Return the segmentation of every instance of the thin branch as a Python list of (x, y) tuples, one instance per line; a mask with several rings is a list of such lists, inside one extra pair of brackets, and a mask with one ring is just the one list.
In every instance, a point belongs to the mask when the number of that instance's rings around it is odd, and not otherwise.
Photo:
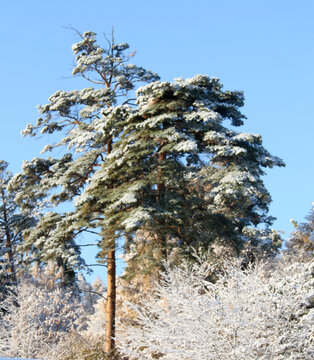
[[(103, 81), (99, 81), (93, 80), (84, 74), (85, 73), (80, 73), (81, 76), (88, 81), (96, 84), (104, 85), (104, 82)], [(105, 79), (104, 81), (106, 82)]]
[(80, 36), (83, 40), (83, 35), (75, 28), (71, 25), (67, 26), (63, 26), (64, 29), (65, 27), (65, 29), (74, 31), (75, 33), (79, 35), (79, 38)]
[(78, 268), (80, 269), (88, 267), (96, 266), (107, 267), (107, 265), (103, 264), (87, 264), (89, 265), (84, 265)]
[[(133, 98), (129, 99), (122, 103), (122, 105), (124, 105), (130, 102), (131, 101), (135, 101), (136, 99), (137, 98)], [(136, 104), (132, 104), (130, 105), (134, 105)]]
[(104, 299), (107, 300), (107, 298), (100, 293), (99, 293), (96, 291), (92, 290), (88, 290), (80, 289), (82, 291), (88, 293), (93, 293), (98, 295)]
[(100, 233), (95, 231), (89, 230), (84, 230), (87, 232), (98, 235), (102, 235)]
[(91, 244), (79, 245), (75, 245), (78, 247), (84, 247), (93, 246), (97, 246), (100, 244), (96, 243), (95, 244)]

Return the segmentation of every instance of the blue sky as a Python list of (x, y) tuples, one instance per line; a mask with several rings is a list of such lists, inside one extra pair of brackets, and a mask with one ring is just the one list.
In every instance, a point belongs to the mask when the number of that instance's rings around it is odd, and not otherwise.
[(0, 158), (9, 161), (11, 172), (18, 172), (24, 159), (29, 160), (38, 155), (47, 140), (22, 139), (19, 133), (28, 124), (37, 120), (37, 104), (45, 104), (51, 94), (60, 89), (68, 90), (90, 86), (83, 81), (70, 76), (73, 63), (71, 45), (78, 40), (76, 33), (65, 28), (71, 26), (82, 32), (91, 30), (99, 34), (110, 33), (113, 25), (117, 42), (127, 42), (138, 52), (134, 59), (136, 63), (159, 73), (163, 80), (202, 74), (219, 77), (225, 89), (245, 91), (246, 104), (242, 111), (247, 117), (246, 123), (239, 131), (259, 133), (263, 137), (264, 145), (271, 153), (280, 157), (286, 162), (286, 168), (268, 170), (264, 181), (273, 199), (270, 213), (278, 218), (273, 227), (284, 231), (287, 238), (292, 228), (290, 218), (301, 221), (309, 211), (314, 200), (313, 180), (314, 176), (313, 145), (314, 123), (314, 1), (307, 0), (292, 1), (288, 0), (220, 0), (174, 0), (144, 1), (70, 0), (41, 1), (37, 0), (13, 0), (1, 2), (0, 15), (1, 53), (0, 60), (1, 76), (0, 99)]

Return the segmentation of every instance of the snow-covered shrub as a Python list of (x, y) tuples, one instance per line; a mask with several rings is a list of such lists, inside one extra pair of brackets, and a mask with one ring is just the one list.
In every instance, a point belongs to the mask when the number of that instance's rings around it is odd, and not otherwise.
[(198, 264), (185, 264), (175, 268), (167, 266), (160, 285), (156, 285), (156, 291), (145, 304), (133, 306), (138, 313), (137, 325), (123, 325), (118, 336), (119, 351), (129, 359), (185, 359), (209, 360), (214, 359), (234, 360), (263, 359), (313, 359), (314, 304), (313, 289), (314, 262), (271, 265), (264, 263), (243, 270), (240, 263), (227, 263), (224, 271), (219, 274), (215, 283), (209, 282), (207, 276), (211, 271), (209, 263), (201, 259)]
[(21, 280), (16, 287), (11, 288), (10, 294), (1, 305), (5, 310), (4, 315), (0, 317), (0, 355), (10, 357), (38, 358), (43, 359), (52, 359), (55, 349), (59, 342), (64, 340), (70, 332), (79, 326), (79, 320), (85, 310), (81, 305), (78, 297), (69, 289), (58, 285), (58, 274), (51, 272), (53, 266), (48, 266), (45, 272), (38, 272), (36, 278), (32, 277), (27, 277)]
[(59, 343), (55, 350), (53, 355), (52, 360), (104, 360), (108, 358), (108, 357), (104, 350), (104, 338), (96, 336), (78, 333), (79, 332), (71, 332), (64, 340)]
[(85, 310), (85, 314), (79, 318), (80, 326), (75, 331), (71, 331), (66, 338), (59, 342), (54, 352), (53, 360), (97, 360), (114, 359), (116, 354), (112, 354), (108, 357), (104, 350), (105, 336), (105, 326), (106, 322), (105, 315), (105, 304), (106, 306), (105, 290), (103, 282), (98, 278), (91, 284), (86, 283), (85, 279), (79, 275), (78, 279), (79, 279), (78, 285), (83, 294), (81, 299), (81, 303)]

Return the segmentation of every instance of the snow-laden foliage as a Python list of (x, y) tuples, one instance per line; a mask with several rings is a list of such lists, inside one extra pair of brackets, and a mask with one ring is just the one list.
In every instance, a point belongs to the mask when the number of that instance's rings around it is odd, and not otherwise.
[(105, 335), (105, 327), (106, 319), (105, 314), (106, 302), (104, 297), (100, 297), (93, 306), (95, 308), (94, 309), (93, 313), (88, 316), (87, 321), (87, 326), (85, 331), (81, 332), (82, 336), (87, 336), (104, 339)]
[[(264, 168), (284, 165), (283, 161), (272, 155), (263, 147), (260, 135), (241, 133), (227, 127), (229, 120), (233, 126), (241, 125), (245, 116), (238, 110), (244, 103), (243, 93), (238, 91), (224, 91), (221, 84), (217, 79), (202, 75), (197, 75), (190, 79), (178, 79), (172, 82), (157, 81), (142, 87), (137, 91), (137, 109), (123, 113), (123, 130), (103, 165), (98, 169), (82, 195), (78, 197), (77, 203), (84, 218), (84, 206), (98, 202), (103, 205), (104, 227), (121, 235), (131, 235), (134, 242), (136, 232), (140, 230), (147, 231), (155, 240), (152, 247), (161, 254), (156, 260), (155, 267), (164, 258), (169, 255), (174, 247), (204, 246), (223, 239), (226, 246), (233, 245), (239, 252), (249, 241), (254, 228), (260, 239), (256, 236), (256, 243), (262, 242), (264, 250), (268, 246), (268, 253), (275, 251), (281, 241), (271, 242), (275, 237), (269, 227), (274, 219), (268, 213), (271, 197), (264, 185), (262, 178), (265, 173)], [(143, 263), (151, 255), (144, 251), (139, 261)], [(167, 239), (178, 239), (176, 243), (170, 244)], [(265, 226), (262, 230), (256, 231), (259, 225)], [(116, 115), (117, 122), (121, 120), (120, 116)]]
[(80, 255), (80, 250), (74, 240), (79, 231), (73, 225), (74, 219), (71, 220), (71, 215), (70, 211), (67, 215), (53, 212), (48, 212), (40, 217), (36, 227), (24, 231), (24, 236), (26, 237), (27, 241), (21, 244), (19, 249), (25, 253), (24, 261), (31, 263), (35, 261), (40, 261), (46, 265), (49, 261), (55, 261), (58, 265), (64, 269), (65, 275), (65, 281), (69, 284), (75, 282), (75, 270), (86, 265), (84, 260)]
[(157, 287), (153, 296), (133, 308), (138, 314), (136, 325), (123, 325), (118, 337), (119, 342), (118, 349), (129, 359), (195, 359), (199, 360), (222, 359), (226, 360), (265, 359), (301, 359), (308, 360), (314, 356), (314, 296), (313, 292), (314, 278), (314, 262), (281, 264), (259, 264), (254, 267), (241, 268), (240, 263), (226, 263), (224, 271), (219, 273), (216, 283), (209, 282), (207, 276), (211, 271), (209, 263), (200, 258), (199, 263), (193, 265), (186, 263), (178, 267), (166, 267), (166, 271), (162, 276), (162, 282)]
[[(84, 307), (85, 311), (84, 317), (80, 319), (80, 327), (75, 331), (73, 331), (58, 344), (53, 355), (53, 360), (102, 360), (107, 358), (104, 348), (105, 338), (106, 318), (105, 314), (106, 302), (104, 285), (102, 281), (98, 278), (91, 284), (86, 283), (85, 280), (79, 277), (79, 287), (84, 295), (81, 299), (81, 303)], [(109, 359), (113, 359), (112, 355)]]
[[(138, 66), (129, 63), (135, 52), (128, 52), (129, 45), (125, 43), (115, 45), (114, 38), (108, 42), (107, 47), (101, 47), (97, 42), (95, 33), (88, 31), (78, 36), (82, 39), (72, 47), (75, 58), (75, 65), (73, 75), (80, 76), (95, 86), (77, 90), (65, 91), (59, 90), (50, 97), (48, 104), (38, 106), (40, 117), (35, 124), (28, 124), (23, 132), (23, 136), (32, 136), (57, 133), (56, 142), (45, 146), (42, 152), (52, 152), (57, 148), (58, 157), (35, 158), (31, 161), (24, 161), (21, 173), (15, 175), (10, 183), (10, 190), (15, 193), (15, 199), (24, 212), (36, 213), (40, 220), (35, 230), (28, 231), (24, 249), (32, 252), (44, 262), (51, 260), (55, 251), (55, 260), (73, 269), (78, 268), (83, 262), (74, 241), (79, 235), (102, 225), (103, 215), (103, 205), (100, 200), (95, 201), (85, 194), (86, 185), (97, 180), (96, 170), (101, 167), (123, 128), (122, 124), (126, 113), (130, 111), (129, 101), (131, 96), (129, 92), (133, 90), (138, 83), (146, 83), (160, 79), (157, 74)], [(49, 209), (71, 202), (77, 206), (84, 203), (80, 213), (76, 212), (60, 213), (60, 210), (43, 215)]]
[(18, 250), (19, 245), (23, 242), (24, 239), (22, 233), (24, 229), (34, 226), (35, 222), (33, 216), (23, 215), (20, 211), (17, 204), (14, 200), (14, 194), (10, 194), (8, 191), (8, 185), (13, 176), (7, 169), (8, 163), (0, 159), (0, 302), (5, 292), (5, 286), (16, 282), (18, 273), (23, 262), (22, 259), (21, 254)]
[(53, 354), (59, 342), (63, 341), (68, 337), (70, 332), (73, 331), (81, 325), (80, 319), (83, 315), (85, 310), (81, 304), (77, 293), (69, 288), (62, 286), (63, 270), (50, 263), (43, 272), (36, 268), (32, 269), (35, 277), (29, 277), (25, 278), (16, 286), (11, 288), (10, 295), (1, 303), (1, 307), (5, 309), (4, 313), (0, 318), (0, 354), (4, 356), (45, 359), (49, 359), (53, 358)]

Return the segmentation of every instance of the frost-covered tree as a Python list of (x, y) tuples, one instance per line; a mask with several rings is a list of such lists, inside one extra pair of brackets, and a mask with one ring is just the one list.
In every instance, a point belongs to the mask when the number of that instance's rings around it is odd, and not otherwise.
[[(235, 127), (243, 124), (244, 115), (238, 110), (245, 102), (241, 91), (223, 91), (222, 86), (218, 79), (202, 75), (198, 75), (190, 79), (178, 79), (173, 82), (155, 82), (137, 90), (137, 109), (125, 109), (123, 130), (118, 141), (114, 143), (106, 162), (95, 174), (94, 181), (87, 186), (85, 193), (76, 200), (77, 207), (82, 209), (82, 217), (84, 217), (84, 208), (98, 199), (104, 204), (105, 224), (107, 231), (116, 232), (134, 240), (129, 244), (135, 256), (128, 255), (128, 270), (131, 275), (137, 272), (138, 266), (146, 263), (154, 269), (165, 258), (190, 247), (202, 245), (206, 248), (215, 241), (238, 250), (248, 243), (266, 250), (276, 247), (277, 236), (268, 229), (274, 219), (267, 214), (271, 198), (263, 183), (264, 168), (284, 165), (283, 161), (272, 155), (263, 147), (260, 135), (237, 132), (227, 127), (227, 120)], [(121, 117), (121, 113), (111, 113), (109, 114), (117, 123)], [(258, 229), (257, 225), (265, 224), (265, 229)]]
[(29, 276), (22, 278), (16, 286), (12, 287), (10, 293), (0, 305), (6, 309), (5, 315), (0, 316), (0, 353), (2, 356), (15, 357), (49, 359), (53, 359), (59, 343), (66, 340), (71, 332), (79, 328), (81, 324), (81, 318), (85, 312), (85, 308), (81, 305), (78, 293), (67, 287), (60, 286), (64, 276), (62, 268), (58, 268), (54, 263), (50, 262), (43, 271), (37, 267), (33, 268), (33, 277)]
[[(87, 184), (94, 184), (97, 180), (95, 173), (106, 161), (123, 128), (125, 114), (132, 100), (132, 92), (138, 82), (146, 83), (159, 79), (156, 74), (128, 62), (135, 52), (128, 53), (129, 44), (116, 44), (113, 38), (105, 48), (97, 44), (95, 33), (88, 31), (81, 35), (80, 41), (72, 47), (76, 63), (72, 73), (85, 79), (94, 86), (82, 90), (58, 91), (49, 98), (49, 104), (38, 107), (41, 116), (35, 125), (29, 124), (22, 134), (32, 136), (56, 133), (57, 143), (45, 146), (43, 152), (58, 149), (58, 155), (64, 149), (65, 154), (57, 158), (36, 158), (29, 162), (25, 162), (21, 173), (16, 175), (10, 184), (11, 190), (16, 192), (16, 200), (25, 211), (34, 211), (38, 206), (45, 208), (72, 202), (79, 196), (84, 197)], [(100, 256), (107, 265), (107, 331), (105, 349), (109, 353), (114, 346), (115, 292), (115, 253), (117, 236), (114, 231), (108, 232), (104, 225), (104, 208), (100, 198), (84, 204), (79, 212), (75, 209), (66, 213), (49, 213), (42, 218), (35, 230), (28, 233), (26, 245), (37, 248), (43, 259), (49, 259), (57, 251), (59, 258), (67, 258), (67, 265), (76, 269), (80, 264), (79, 254), (73, 243), (80, 234), (91, 231), (101, 233), (99, 242)], [(108, 188), (115, 186), (109, 183)]]
[[(54, 355), (54, 360), (73, 360), (77, 359), (84, 360), (101, 360), (106, 359), (108, 354), (105, 353), (103, 345), (105, 337), (106, 321), (105, 311), (106, 307), (106, 302), (104, 285), (101, 280), (96, 278), (93, 284), (89, 284), (84, 281), (84, 279), (80, 279), (79, 284), (80, 290), (83, 291), (84, 295), (81, 302), (88, 311), (83, 318), (83, 322), (77, 331), (71, 333), (67, 338), (60, 342), (59, 342), (57, 350)], [(115, 359), (114, 355), (110, 353), (110, 359)]]
[(4, 286), (16, 283), (17, 279), (17, 271), (21, 265), (23, 254), (16, 248), (23, 243), (24, 239), (21, 233), (24, 229), (34, 225), (34, 218), (24, 215), (19, 212), (18, 206), (14, 200), (14, 194), (10, 194), (8, 191), (8, 184), (13, 175), (7, 170), (8, 163), (0, 159), (0, 287), (1, 291), (0, 300), (2, 295), (5, 293)]
[(311, 359), (314, 353), (313, 321), (314, 311), (313, 286), (314, 262), (281, 264), (277, 265), (262, 264), (242, 270), (240, 262), (225, 264), (225, 271), (220, 273), (215, 283), (208, 281), (208, 275), (211, 271), (211, 263), (201, 258), (199, 264), (192, 264), (185, 263), (178, 267), (167, 266), (161, 282), (152, 296), (141, 304), (133, 305), (133, 309), (138, 313), (137, 324), (122, 326), (117, 339), (117, 346), (121, 353), (129, 359), (196, 359), (200, 360), (261, 359)]
[(305, 217), (306, 221), (299, 224), (294, 220), (291, 220), (296, 230), (292, 232), (292, 233), (286, 244), (287, 249), (285, 250), (285, 254), (299, 257), (301, 259), (312, 259), (314, 255), (314, 207), (312, 207), (310, 213)]

